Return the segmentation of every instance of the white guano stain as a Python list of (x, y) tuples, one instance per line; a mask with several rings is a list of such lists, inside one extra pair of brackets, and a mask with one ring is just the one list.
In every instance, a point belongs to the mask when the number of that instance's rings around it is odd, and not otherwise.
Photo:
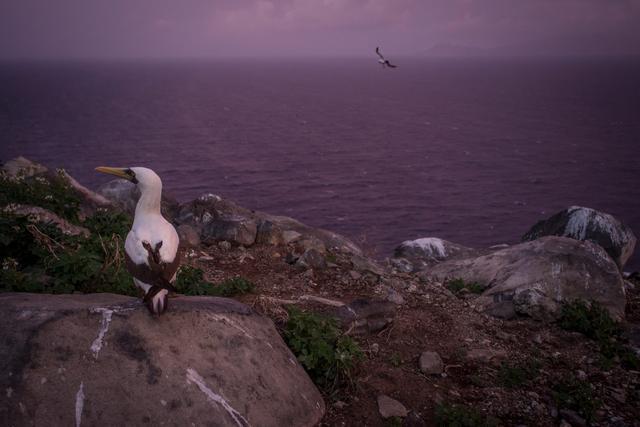
[(192, 382), (196, 384), (202, 393), (203, 392), (208, 398), (208, 399), (222, 406), (232, 418), (239, 427), (249, 427), (250, 425), (248, 421), (237, 411), (221, 396), (212, 391), (206, 384), (201, 376), (192, 368), (188, 368), (186, 376), (188, 382)]
[(443, 258), (447, 255), (443, 240), (438, 238), (421, 238), (415, 240), (402, 242), (401, 246), (414, 247), (419, 248), (424, 251), (426, 255), (434, 257), (439, 257)]
[(75, 412), (75, 423), (76, 427), (80, 427), (81, 423), (81, 419), (84, 405), (84, 400), (85, 398), (83, 382), (81, 382), (78, 392), (76, 393)]
[(101, 324), (97, 338), (93, 342), (90, 348), (96, 360), (103, 344), (104, 337), (109, 328), (112, 317), (114, 310), (103, 308), (99, 308), (94, 310), (96, 312), (102, 312), (102, 317)]
[(243, 328), (235, 322), (225, 316), (217, 314), (211, 314), (211, 312), (208, 316), (213, 319), (217, 321), (219, 321), (228, 325), (240, 331), (241, 332), (247, 337), (251, 339), (255, 338), (250, 334)]

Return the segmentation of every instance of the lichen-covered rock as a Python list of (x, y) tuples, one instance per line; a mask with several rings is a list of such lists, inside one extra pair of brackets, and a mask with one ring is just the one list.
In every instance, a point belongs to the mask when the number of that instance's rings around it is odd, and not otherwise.
[(534, 225), (523, 237), (522, 241), (530, 241), (547, 235), (561, 236), (583, 241), (590, 241), (602, 246), (621, 269), (633, 254), (636, 242), (636, 238), (631, 229), (609, 214), (584, 207), (572, 206)]
[(90, 235), (90, 231), (86, 228), (81, 226), (75, 225), (60, 217), (54, 213), (46, 209), (36, 206), (13, 204), (1, 208), (2, 211), (14, 214), (20, 216), (26, 216), (31, 222), (49, 224), (53, 225), (64, 234), (75, 236), (81, 235), (86, 238)]
[(313, 426), (322, 418), (325, 408), (321, 395), (280, 337), (271, 321), (254, 313), (246, 306), (229, 299), (206, 297), (181, 297), (170, 300), (171, 310), (159, 318), (152, 317), (137, 299), (110, 294), (70, 295), (2, 294), (0, 298), (0, 337), (0, 386), (4, 396), (0, 401), (0, 424), (15, 426), (40, 425), (209, 425), (240, 427), (249, 426)]
[[(352, 254), (360, 254), (361, 250), (352, 242), (343, 236), (329, 231), (310, 227), (290, 217), (271, 215), (263, 212), (250, 210), (239, 206), (233, 202), (214, 194), (206, 194), (193, 201), (182, 205), (175, 221), (180, 224), (184, 223), (189, 224), (204, 233), (207, 228), (214, 227), (213, 223), (233, 218), (246, 222), (254, 222), (256, 230), (253, 241), (260, 244), (281, 245), (286, 245), (291, 243), (309, 241), (320, 241), (323, 247), (320, 251), (324, 252), (325, 248)], [(299, 254), (310, 248), (306, 246)]]
[(526, 315), (543, 320), (555, 320), (560, 313), (562, 303), (574, 300), (596, 301), (606, 308), (615, 319), (624, 318), (625, 298), (623, 280), (615, 263), (600, 246), (588, 241), (584, 242), (564, 237), (547, 236), (530, 242), (523, 243), (482, 256), (474, 258), (448, 261), (438, 264), (421, 273), (426, 278), (434, 278), (438, 280), (461, 279), (467, 282), (476, 282), (487, 289), (473, 303), (490, 314), (499, 313), (501, 318), (517, 314)]
[(19, 176), (28, 177), (45, 173), (47, 172), (47, 168), (40, 164), (31, 161), (21, 156), (10, 160), (2, 164), (2, 171), (8, 175), (14, 177)]
[(419, 269), (425, 266), (431, 265), (445, 260), (465, 258), (479, 255), (479, 252), (473, 249), (435, 237), (425, 237), (420, 239), (404, 241), (394, 250), (394, 257), (400, 259), (406, 259), (412, 264), (414, 269)]
[(202, 238), (205, 243), (211, 243), (223, 240), (245, 246), (249, 246), (255, 243), (257, 232), (257, 223), (253, 220), (249, 218), (232, 216), (228, 217), (217, 218), (211, 221), (203, 227), (202, 234)]

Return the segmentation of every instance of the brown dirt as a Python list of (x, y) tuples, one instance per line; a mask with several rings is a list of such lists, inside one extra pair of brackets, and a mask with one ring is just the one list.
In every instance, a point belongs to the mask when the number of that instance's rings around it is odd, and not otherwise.
[[(384, 426), (393, 424), (379, 415), (376, 398), (381, 394), (389, 395), (420, 416), (426, 425), (435, 425), (434, 412), (437, 405), (444, 403), (464, 404), (500, 420), (500, 425), (558, 425), (560, 420), (549, 415), (556, 406), (552, 397), (552, 388), (555, 383), (570, 376), (586, 375), (601, 403), (594, 422), (599, 425), (640, 426), (640, 372), (625, 370), (618, 365), (607, 371), (600, 367), (597, 344), (580, 334), (564, 331), (555, 325), (539, 323), (529, 319), (503, 321), (476, 312), (471, 306), (473, 299), (458, 298), (438, 284), (424, 283), (409, 275), (386, 275), (381, 283), (393, 288), (405, 298), (405, 305), (398, 306), (395, 319), (391, 326), (376, 334), (355, 337), (366, 356), (354, 376), (352, 385), (343, 387), (330, 396), (325, 396), (327, 411), (321, 426)], [(380, 283), (365, 275), (355, 281), (349, 274), (351, 267), (346, 257), (335, 259), (335, 266), (319, 273), (299, 270), (285, 262), (287, 248), (257, 245), (250, 248), (235, 248), (225, 252), (215, 245), (195, 251), (185, 262), (205, 270), (207, 279), (215, 283), (231, 277), (242, 276), (257, 284), (255, 292), (237, 298), (281, 323), (287, 314), (278, 303), (266, 298), (293, 299), (306, 294), (348, 302), (359, 297), (384, 298)], [(538, 367), (532, 379), (517, 387), (507, 387), (499, 379), (501, 362)], [(444, 361), (446, 373), (441, 376), (424, 376), (418, 368), (418, 358), (424, 350), (438, 351)], [(640, 281), (636, 281), (636, 289), (629, 293), (627, 319), (640, 322)], [(466, 355), (473, 349), (493, 350), (499, 357), (490, 361), (473, 361)], [(307, 309), (323, 309), (317, 305), (306, 305)]]

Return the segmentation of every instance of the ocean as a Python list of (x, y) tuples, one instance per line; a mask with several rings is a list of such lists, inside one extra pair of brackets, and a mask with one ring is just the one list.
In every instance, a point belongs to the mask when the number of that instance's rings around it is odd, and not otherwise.
[[(208, 191), (231, 199), (248, 208), (291, 216), (308, 224), (345, 234), (382, 259), (404, 240), (433, 236), (474, 247), (516, 242), (535, 223), (570, 205), (587, 206), (613, 214), (640, 235), (640, 59), (436, 59), (396, 58), (398, 69), (382, 69), (374, 58), (362, 59), (314, 59), (114, 62), (32, 62), (0, 64), (0, 160), (22, 155), (50, 166), (64, 167), (83, 184), (95, 188), (110, 178), (93, 171), (96, 166), (146, 166), (155, 169), (163, 179), (165, 190), (183, 202)], [(640, 255), (636, 254), (626, 270), (640, 270)]]

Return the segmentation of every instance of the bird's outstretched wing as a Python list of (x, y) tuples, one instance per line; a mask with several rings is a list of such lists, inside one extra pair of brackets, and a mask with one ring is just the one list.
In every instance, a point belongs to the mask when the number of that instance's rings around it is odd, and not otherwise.
[(386, 62), (385, 60), (385, 63), (388, 67), (393, 68), (397, 68), (397, 66), (392, 64), (387, 60)]
[(384, 56), (381, 53), (378, 46), (377, 48), (376, 46), (376, 54), (383, 60), (385, 60)]
[(159, 241), (154, 248), (147, 242), (141, 242), (148, 253), (147, 263), (137, 264), (130, 258), (129, 254), (125, 250), (125, 258), (127, 269), (132, 275), (136, 279), (144, 283), (174, 292), (176, 292), (176, 289), (171, 282), (179, 266), (181, 255), (179, 249), (176, 253), (174, 259), (168, 262), (162, 260), (159, 253), (163, 241)]

